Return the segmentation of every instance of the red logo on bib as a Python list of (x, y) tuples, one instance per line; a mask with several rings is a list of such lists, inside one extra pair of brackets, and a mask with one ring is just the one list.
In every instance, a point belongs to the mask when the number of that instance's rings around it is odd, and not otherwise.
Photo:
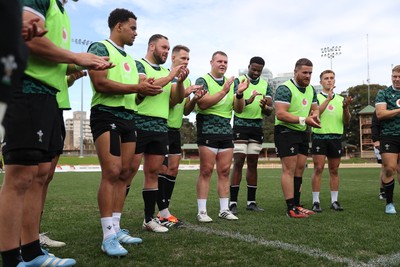
[(131, 71), (131, 67), (130, 66), (126, 61), (123, 65), (126, 72), (130, 72)]
[(302, 105), (305, 106), (309, 105), (308, 104), (308, 101), (305, 97), (302, 101)]
[(68, 34), (65, 28), (63, 28), (62, 31), (62, 38), (65, 42), (67, 40), (68, 36)]
[(332, 105), (328, 105), (328, 109), (329, 111), (333, 111), (334, 110), (334, 106)]
[(400, 107), (400, 100), (399, 98), (396, 102), (397, 107)]

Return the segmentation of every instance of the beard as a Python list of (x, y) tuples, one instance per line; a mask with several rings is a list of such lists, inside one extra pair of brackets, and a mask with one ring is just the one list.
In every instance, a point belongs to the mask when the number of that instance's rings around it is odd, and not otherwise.
[(163, 54), (156, 50), (153, 53), (154, 58), (156, 62), (156, 64), (161, 65), (165, 63), (167, 61), (163, 59), (162, 55)]

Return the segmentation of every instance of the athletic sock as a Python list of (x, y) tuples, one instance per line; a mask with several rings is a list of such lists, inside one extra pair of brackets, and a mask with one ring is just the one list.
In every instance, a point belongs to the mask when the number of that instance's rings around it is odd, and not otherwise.
[(126, 198), (129, 193), (130, 189), (130, 185), (127, 185), (126, 188), (126, 194), (125, 196)]
[(314, 204), (314, 202), (318, 202), (319, 204), (320, 200), (319, 198), (320, 192), (312, 192), (313, 202)]
[(384, 189), (385, 189), (386, 201), (387, 204), (392, 203), (393, 203), (393, 199), (394, 183), (395, 185), (394, 180), (393, 180), (388, 183), (386, 183), (382, 182)]
[(338, 191), (331, 191), (331, 203), (337, 202), (338, 200)]
[(162, 173), (158, 174), (158, 190), (157, 199), (157, 203), (159, 210), (163, 210), (163, 209), (167, 208), (166, 200), (165, 187), (165, 174), (160, 174)]
[(153, 219), (155, 210), (155, 205), (157, 200), (158, 190), (159, 189), (143, 189), (142, 192), (142, 196), (144, 201), (144, 205), (145, 221), (146, 223)]
[(169, 175), (165, 175), (165, 185), (164, 183), (165, 189), (165, 199), (167, 207), (169, 207), (169, 205), (173, 192), (176, 180), (176, 176)]
[(300, 177), (294, 176), (294, 204), (297, 206), (301, 205), (300, 204), (301, 189), (302, 181), (302, 177)]
[(207, 211), (206, 206), (207, 203), (207, 199), (197, 199), (198, 207), (198, 213), (205, 212)]
[(20, 247), (19, 247), (6, 251), (1, 252), (2, 259), (3, 265), (1, 266), (17, 266), (22, 260), (20, 252)]
[(166, 209), (160, 210), (160, 216), (164, 218), (169, 218), (171, 215), (168, 208), (164, 208)]
[(240, 187), (239, 185), (231, 185), (230, 188), (230, 199), (231, 203), (233, 202), (237, 203), (238, 199), (238, 195)]
[(288, 212), (294, 208), (295, 206), (294, 199), (292, 198), (288, 199), (286, 199), (287, 210)]
[(41, 255), (44, 255), (40, 246), (40, 242), (39, 239), (32, 242), (21, 246), (21, 255), (24, 261), (28, 262), (31, 261), (37, 257)]
[(120, 222), (122, 213), (118, 213), (114, 212), (116, 213), (112, 213), (112, 222), (114, 229), (116, 233), (121, 230), (120, 226)]
[(167, 207), (166, 199), (165, 194), (165, 178), (164, 174), (159, 174), (158, 177), (158, 185), (157, 202), (156, 200), (158, 208), (160, 211), (166, 209)]
[(116, 233), (113, 226), (113, 217), (102, 217), (101, 219), (101, 223), (103, 234), (103, 240), (104, 240), (111, 236), (116, 234)]
[(256, 199), (256, 195), (257, 185), (247, 185), (247, 202), (248, 204), (252, 202), (257, 202), (255, 201)]
[(224, 211), (229, 209), (228, 202), (229, 204), (229, 198), (219, 198), (220, 206), (220, 212)]

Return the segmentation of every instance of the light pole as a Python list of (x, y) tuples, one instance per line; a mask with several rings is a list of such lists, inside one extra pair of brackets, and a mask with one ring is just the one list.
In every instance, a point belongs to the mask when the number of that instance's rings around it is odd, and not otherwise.
[(370, 80), (369, 63), (369, 43), (368, 34), (366, 35), (367, 47), (367, 87), (368, 101), (367, 105), (370, 105)]
[[(81, 105), (80, 124), (80, 157), (83, 157), (83, 149), (84, 151), (83, 142), (83, 113), (84, 115), (83, 110), (83, 76), (81, 79)], [(71, 41), (76, 44), (81, 45), (81, 52), (83, 52), (85, 47), (93, 43), (93, 41), (85, 39), (82, 39), (72, 38)]]
[(331, 47), (327, 47), (321, 48), (321, 57), (326, 57), (330, 59), (330, 65), (332, 71), (332, 59), (336, 56), (342, 55), (341, 54), (341, 46), (333, 46)]

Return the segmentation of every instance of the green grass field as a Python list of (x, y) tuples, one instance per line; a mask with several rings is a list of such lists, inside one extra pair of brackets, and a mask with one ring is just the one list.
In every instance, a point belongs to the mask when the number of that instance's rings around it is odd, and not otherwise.
[[(219, 202), (216, 193), (216, 177), (214, 173), (207, 206), (209, 215), (215, 220), (211, 224), (201, 224), (196, 221), (197, 206), (196, 197), (196, 189), (197, 171), (180, 171), (170, 207), (171, 212), (183, 220), (188, 227), (181, 229), (172, 229), (166, 234), (149, 233), (140, 229), (143, 218), (143, 202), (141, 194), (141, 186), (144, 179), (141, 171), (135, 179), (126, 203), (121, 225), (135, 235), (143, 238), (144, 242), (138, 246), (125, 246), (130, 253), (125, 257), (120, 259), (110, 258), (100, 251), (102, 237), (96, 195), (101, 173), (57, 173), (50, 187), (41, 229), (50, 232), (50, 237), (67, 242), (67, 247), (50, 249), (59, 257), (75, 257), (78, 266), (90, 267), (121, 266), (400, 266), (400, 217), (384, 215), (384, 201), (378, 199), (378, 169), (359, 168), (361, 169), (341, 169), (341, 187), (338, 200), (345, 209), (342, 213), (329, 210), (330, 196), (328, 178), (324, 172), (321, 200), (323, 212), (304, 219), (288, 219), (285, 214), (285, 204), (280, 185), (280, 169), (260, 169), (257, 196), (258, 204), (266, 209), (263, 213), (254, 213), (246, 211), (246, 186), (243, 180), (239, 196), (239, 220), (234, 222), (218, 219)], [(310, 209), (312, 200), (310, 182), (311, 170), (306, 169), (303, 181), (302, 203)], [(395, 205), (398, 200), (399, 190), (395, 188)]]

